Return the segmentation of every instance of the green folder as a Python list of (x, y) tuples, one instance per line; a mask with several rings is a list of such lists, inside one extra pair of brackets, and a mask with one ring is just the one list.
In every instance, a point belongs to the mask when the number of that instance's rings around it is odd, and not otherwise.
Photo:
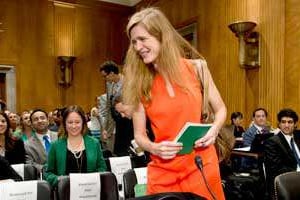
[(186, 154), (187, 154), (191, 153), (194, 147), (194, 145), (195, 141), (204, 136), (210, 128), (211, 128), (212, 124), (205, 124), (197, 123), (187, 122), (180, 131), (177, 136), (174, 140), (175, 142), (179, 142), (183, 144), (183, 146), (182, 150), (177, 153), (181, 155)]

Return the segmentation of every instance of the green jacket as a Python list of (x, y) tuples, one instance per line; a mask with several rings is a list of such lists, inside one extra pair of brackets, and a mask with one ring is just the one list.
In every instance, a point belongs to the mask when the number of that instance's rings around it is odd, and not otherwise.
[[(58, 176), (66, 175), (66, 165), (67, 159), (66, 161), (67, 151), (67, 138), (60, 138), (51, 144), (51, 147), (48, 156), (47, 163), (45, 166), (45, 170), (44, 179), (48, 181), (51, 186), (57, 186), (58, 180)], [(83, 136), (86, 153), (87, 163), (87, 172), (99, 172), (106, 171), (106, 163), (105, 163), (99, 141), (87, 135)]]

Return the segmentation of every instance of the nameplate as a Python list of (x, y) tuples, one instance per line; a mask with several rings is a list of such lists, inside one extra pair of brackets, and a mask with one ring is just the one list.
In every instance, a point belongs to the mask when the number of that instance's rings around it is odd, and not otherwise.
[(1, 200), (37, 200), (37, 181), (24, 181), (20, 182), (9, 182), (1, 183), (0, 186), (0, 194)]
[(135, 173), (136, 175), (138, 185), (139, 184), (147, 184), (147, 167), (143, 167), (139, 168), (134, 168)]
[(100, 178), (100, 174), (98, 173), (74, 174), (72, 173), (68, 176), (70, 176), (70, 199), (74, 199), (81, 200), (79, 199), (90, 200), (99, 200), (100, 198), (101, 187)]
[(132, 168), (131, 161), (129, 156), (124, 156), (122, 157), (110, 157), (109, 159), (111, 167), (112, 174), (113, 172), (117, 178), (118, 184), (122, 184), (123, 182), (123, 175), (127, 170)]

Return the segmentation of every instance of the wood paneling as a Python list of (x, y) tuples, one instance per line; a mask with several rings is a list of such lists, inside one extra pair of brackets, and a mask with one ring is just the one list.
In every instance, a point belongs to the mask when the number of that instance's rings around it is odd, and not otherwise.
[[(39, 107), (50, 110), (58, 106), (62, 106), (70, 104), (77, 104), (82, 106), (85, 110), (89, 110), (91, 106), (95, 103), (95, 96), (105, 93), (105, 88), (104, 81), (99, 72), (98, 68), (101, 63), (107, 60), (113, 60), (118, 63), (121, 64), (128, 45), (128, 40), (125, 33), (125, 27), (128, 17), (132, 12), (132, 8), (124, 6), (115, 5), (93, 0), (69, 0), (67, 6), (55, 6), (53, 1), (41, 0), (0, 0), (0, 21), (4, 24), (0, 27), (6, 30), (4, 33), (0, 33), (0, 64), (8, 64), (16, 66), (17, 85), (17, 111)], [(72, 55), (76, 56), (76, 61), (74, 67), (74, 77), (72, 87), (64, 89), (58, 85), (58, 76), (57, 55)]]
[(285, 10), (286, 14), (285, 21), (285, 50), (284, 54), (285, 58), (284, 72), (284, 102), (285, 102), (284, 106), (289, 107), (296, 109), (297, 113), (300, 114), (300, 58), (299, 54), (300, 50), (300, 11), (299, 13), (300, 5), (300, 1), (296, 0), (286, 0)]

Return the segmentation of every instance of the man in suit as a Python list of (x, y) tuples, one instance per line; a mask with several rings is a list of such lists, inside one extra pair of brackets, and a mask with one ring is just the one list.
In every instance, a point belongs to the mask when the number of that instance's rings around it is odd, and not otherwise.
[(243, 145), (246, 146), (251, 146), (256, 134), (259, 134), (268, 133), (269, 131), (267, 127), (267, 111), (263, 108), (258, 108), (254, 110), (252, 116), (253, 120), (253, 124), (247, 129), (243, 135)]
[(112, 61), (108, 61), (103, 63), (100, 67), (100, 71), (101, 75), (105, 78), (106, 84), (106, 92), (107, 96), (106, 101), (107, 99), (106, 106), (106, 112), (107, 112), (105, 120), (102, 127), (103, 128), (102, 133), (104, 141), (104, 149), (113, 152), (114, 148), (115, 136), (115, 129), (116, 127), (114, 119), (113, 120), (111, 111), (115, 102), (116, 97), (120, 96), (121, 94), (122, 87), (123, 81), (123, 76), (119, 71), (118, 65)]
[(265, 148), (264, 155), (264, 161), (266, 173), (267, 182), (267, 186), (271, 195), (273, 193), (274, 183), (274, 178), (278, 175), (286, 172), (300, 170), (299, 152), (300, 146), (300, 140), (299, 133), (295, 133), (296, 124), (298, 120), (298, 116), (296, 112), (290, 109), (283, 109), (277, 114), (278, 124), (280, 131), (278, 134), (266, 140), (264, 144)]
[(46, 163), (47, 159), (47, 154), (50, 148), (51, 142), (52, 142), (57, 139), (57, 133), (49, 130), (48, 129), (49, 122), (47, 113), (43, 110), (39, 109), (35, 109), (31, 114), (30, 117), (31, 123), (33, 127), (34, 131), (34, 135), (27, 141), (25, 143), (25, 149), (27, 154), (26, 163), (28, 163), (33, 165), (41, 172), (44, 164)]

